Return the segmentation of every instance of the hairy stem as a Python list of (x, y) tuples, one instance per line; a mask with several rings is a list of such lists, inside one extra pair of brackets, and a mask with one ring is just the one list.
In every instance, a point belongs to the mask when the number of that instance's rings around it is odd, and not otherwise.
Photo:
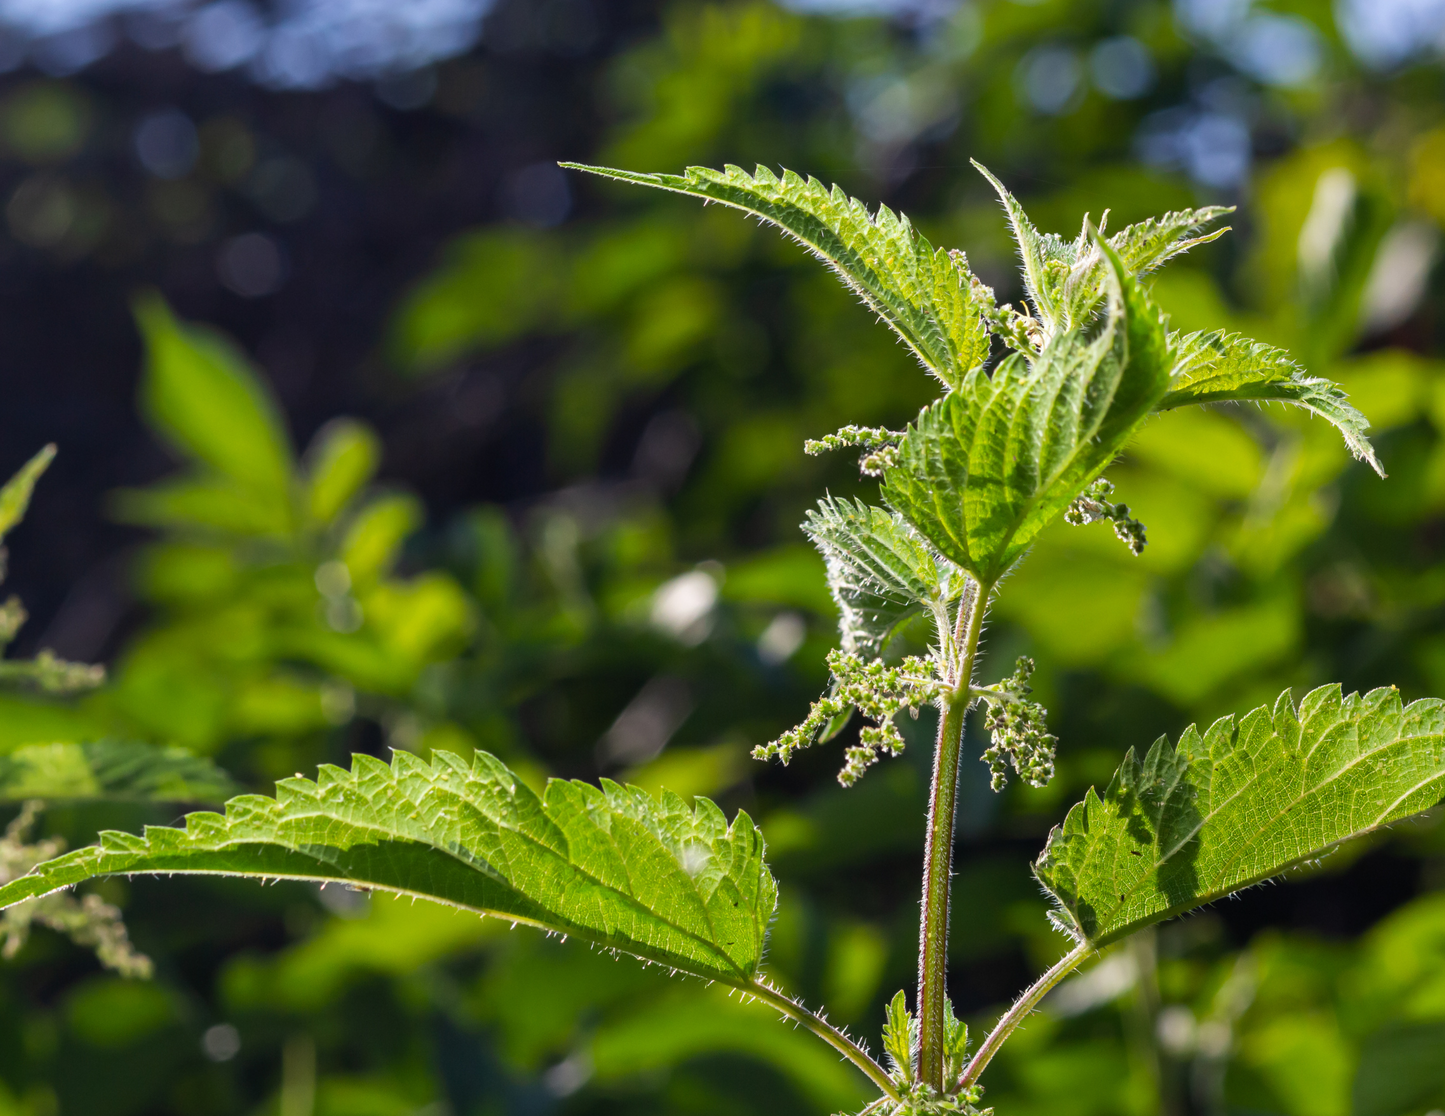
[(859, 1045), (820, 1016), (810, 1011), (775, 988), (756, 978), (747, 984), (739, 986), (743, 991), (760, 999), (826, 1041), (863, 1071), (885, 1093), (887, 1100), (901, 1101), (899, 1093), (885, 1070)]
[(918, 1009), (920, 1023), (919, 1080), (943, 1091), (947, 951), (953, 842), (961, 745), (966, 714), (971, 700), (970, 684), (989, 588), (971, 583), (960, 603), (954, 641), (956, 657), (951, 670), (953, 690), (944, 701), (935, 752), (927, 831), (921, 916)]
[(958, 1083), (958, 1088), (963, 1089), (975, 1083), (992, 1058), (1010, 1035), (1033, 1009), (1047, 992), (1055, 986), (1088, 956), (1093, 947), (1086, 943), (1080, 943), (1044, 974), (1015, 1002), (990, 1033), (966, 1067)]

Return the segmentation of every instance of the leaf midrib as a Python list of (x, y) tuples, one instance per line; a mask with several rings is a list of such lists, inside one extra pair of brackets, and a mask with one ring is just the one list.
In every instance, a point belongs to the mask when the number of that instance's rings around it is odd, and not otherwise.
[[(684, 938), (696, 942), (708, 952), (721, 955), (728, 969), (746, 976), (736, 963), (714, 942), (710, 942), (649, 908), (632, 894), (623, 892), (597, 878), (573, 859), (569, 840), (565, 861), (571, 869), (598, 887), (616, 896), (646, 916), (667, 926)], [(523, 898), (534, 903), (513, 881), (504, 877), (485, 858), (478, 858), (487, 868), (480, 868), (470, 856), (462, 856), (429, 840), (425, 841), (402, 835), (400, 840), (447, 856), (471, 870), (487, 875)], [(400, 835), (380, 828), (375, 823), (356, 823), (318, 809), (287, 815), (293, 819), (312, 818), (343, 822), (370, 833), (382, 834), (386, 841), (396, 841)], [(226, 840), (225, 845), (253, 844), (276, 844), (323, 864), (330, 863), (326, 859), (297, 846), (284, 843), (279, 837), (270, 840), (244, 839)], [(551, 856), (558, 856), (557, 852), (524, 831), (513, 826), (493, 822), (497, 827), (515, 835), (531, 846), (544, 850)], [(711, 912), (689, 875), (689, 880), (698, 898), (705, 917), (715, 937), (717, 930)], [(629, 888), (634, 886), (629, 864), (618, 854), (628, 873)], [(253, 876), (259, 873), (211, 873), (211, 874)], [(590, 933), (586, 928), (578, 928), (578, 937)], [(756, 931), (756, 916), (750, 912), (750, 918)], [(414, 807), (420, 804), (403, 795)], [(203, 849), (192, 849), (196, 852), (208, 851)]]

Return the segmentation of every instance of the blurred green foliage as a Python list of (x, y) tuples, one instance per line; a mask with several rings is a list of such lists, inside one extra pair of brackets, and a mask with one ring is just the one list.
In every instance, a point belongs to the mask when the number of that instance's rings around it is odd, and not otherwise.
[[(747, 807), (760, 822), (785, 890), (767, 965), (782, 985), (877, 1034), (887, 994), (913, 980), (918, 866), (929, 726), (920, 721), (908, 754), (847, 792), (829, 785), (833, 756), (768, 775), (744, 759), (816, 698), (834, 625), (819, 563), (795, 530), (816, 489), (852, 495), (858, 482), (847, 461), (805, 457), (801, 443), (849, 421), (903, 424), (929, 393), (911, 358), (799, 250), (717, 211), (573, 181), (581, 215), (555, 228), (495, 225), (461, 234), (375, 339), (401, 385), (444, 381), (470, 362), (526, 363), (519, 408), (540, 421), (552, 492), (430, 523), (416, 498), (386, 489), (379, 445), (362, 423), (338, 418), (298, 455), (271, 393), (230, 345), (147, 299), (138, 304), (148, 355), (140, 406), (181, 471), (149, 489), (116, 494), (114, 514), (156, 530), (134, 567), (149, 614), (98, 691), (73, 701), (0, 695), (0, 749), (18, 762), (30, 747), (124, 737), (210, 756), (254, 788), (353, 751), (491, 749), (526, 777), (608, 774)], [(1063, 949), (1025, 868), (1065, 805), (1111, 772), (1126, 747), (1327, 680), (1445, 695), (1445, 391), (1431, 246), (1445, 220), (1445, 140), (1435, 63), (1370, 72), (1345, 49), (1330, 5), (1312, 0), (1255, 6), (1307, 26), (1322, 63), (1298, 83), (1262, 82), (1188, 21), (1193, 4), (978, 1), (911, 18), (805, 15), (759, 2), (679, 3), (596, 74), (596, 148), (566, 156), (670, 173), (689, 163), (785, 163), (907, 211), (936, 243), (961, 246), (1003, 299), (1018, 297), (1002, 215), (965, 157), (990, 164), (1048, 231), (1072, 235), (1082, 214), (1112, 206), (1111, 226), (1202, 201), (1240, 201), (1235, 232), (1154, 284), (1175, 328), (1233, 327), (1291, 349), (1314, 372), (1342, 382), (1371, 420), (1389, 481), (1353, 464), (1328, 425), (1282, 408), (1173, 412), (1150, 425), (1110, 476), (1151, 540), (1136, 560), (1101, 525), (1047, 530), (1007, 592), (988, 636), (987, 680), (1027, 651), (1062, 744), (1055, 783), (991, 798), (982, 764), (965, 777), (954, 924), (955, 997), (983, 1021)], [(860, 1081), (813, 1040), (709, 990), (520, 931), (334, 889), (140, 881), (108, 892), (159, 969), (154, 985), (122, 984), (58, 936), (39, 929), (0, 980), (0, 1113), (192, 1113), (375, 1114), (832, 1112), (856, 1103)], [(1442, 833), (1431, 819), (1377, 842), (1369, 863), (1421, 895), (1352, 939), (1379, 911), (1351, 914), (1333, 934), (1232, 925), (1232, 907), (1190, 919), (1100, 962), (1047, 1001), (986, 1075), (987, 1103), (1006, 1114), (1278, 1113), (1282, 1116), (1408, 1116), (1445, 1106), (1445, 911)], [(27, 244), (77, 238), (76, 191), (45, 169), (83, 141), (96, 109), (63, 82), (13, 92), (0, 109), (0, 142), (37, 171), (7, 216)], [(1204, 119), (1242, 121), (1255, 140), (1236, 186), (1211, 184), (1187, 155)], [(1136, 98), (1102, 92), (1091, 61), (1122, 34), (1144, 46), (1154, 77)], [(115, 817), (71, 803), (46, 811), (45, 829), (81, 844)], [(1031, 83), (1050, 65), (1083, 75), (1051, 109)], [(1334, 881), (1360, 868), (1350, 853), (1316, 870)], [(1146, 154), (1174, 142), (1175, 166)]]

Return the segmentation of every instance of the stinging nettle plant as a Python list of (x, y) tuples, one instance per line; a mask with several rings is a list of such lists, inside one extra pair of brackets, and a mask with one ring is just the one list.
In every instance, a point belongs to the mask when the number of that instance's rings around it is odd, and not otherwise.
[[(847, 786), (904, 743), (895, 716), (929, 704), (939, 710), (925, 853), (916, 1010), (900, 990), (889, 1006), (882, 1041), (887, 1063), (769, 983), (760, 970), (777, 892), (758, 829), (742, 811), (730, 824), (715, 804), (621, 786), (552, 780), (538, 795), (493, 757), (396, 753), (390, 765), (369, 757), (278, 783), (276, 797), (238, 796), (221, 813), (191, 813), (183, 828), (149, 828), (140, 836), (111, 832), (0, 887), (4, 907), (102, 875), (189, 872), (344, 882), (531, 924), (729, 986), (762, 1000), (832, 1044), (874, 1082), (880, 1093), (866, 1113), (974, 1113), (982, 1070), (1043, 995), (1094, 952), (1143, 928), (1269, 878), (1348, 839), (1433, 806), (1445, 793), (1445, 702), (1403, 703), (1393, 687), (1347, 697), (1330, 686), (1158, 742), (1141, 757), (1130, 751), (1102, 797), (1092, 790), (1054, 831), (1033, 869), (1072, 945), (973, 1049), (944, 992), (953, 832), (966, 712), (983, 703), (995, 790), (1012, 770), (1035, 786), (1052, 777), (1054, 739), (1029, 691), (1030, 661), (993, 687), (975, 683), (980, 632), (998, 586), (1048, 523), (1107, 521), (1136, 555), (1146, 535), (1101, 475), (1150, 415), (1180, 406), (1229, 401), (1280, 401), (1306, 408), (1337, 426), (1353, 454), (1381, 473), (1361, 416), (1335, 384), (1308, 375), (1282, 351), (1231, 333), (1172, 334), (1139, 280), (1174, 256), (1220, 235), (1221, 207), (1170, 213), (1111, 234), (1087, 220), (1073, 241), (1041, 233), (993, 176), (1021, 256), (1027, 304), (999, 305), (960, 252), (936, 249), (904, 218), (795, 175), (692, 168), (683, 177), (566, 166), (725, 204), (775, 225), (824, 260), (908, 346), (945, 389), (904, 431), (849, 426), (805, 446), (808, 452), (857, 447), (863, 472), (880, 480), (880, 505), (825, 497), (803, 525), (822, 553), (841, 618), (841, 647), (828, 655), (834, 684), (800, 725), (754, 754), (780, 760), (836, 736), (856, 709), (865, 721), (838, 777)], [(932, 632), (927, 655), (897, 658), (889, 644), (902, 625), (921, 615)]]

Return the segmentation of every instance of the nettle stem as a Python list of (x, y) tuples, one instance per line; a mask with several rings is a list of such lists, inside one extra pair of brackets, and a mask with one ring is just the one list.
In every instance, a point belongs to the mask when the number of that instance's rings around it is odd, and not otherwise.
[(955, 658), (951, 672), (952, 690), (943, 703), (936, 746), (927, 827), (920, 934), (918, 1012), (920, 1023), (919, 1080), (942, 1092), (943, 1087), (947, 956), (953, 843), (961, 746), (966, 715), (971, 699), (971, 679), (990, 587), (970, 583), (960, 603), (954, 638)]

